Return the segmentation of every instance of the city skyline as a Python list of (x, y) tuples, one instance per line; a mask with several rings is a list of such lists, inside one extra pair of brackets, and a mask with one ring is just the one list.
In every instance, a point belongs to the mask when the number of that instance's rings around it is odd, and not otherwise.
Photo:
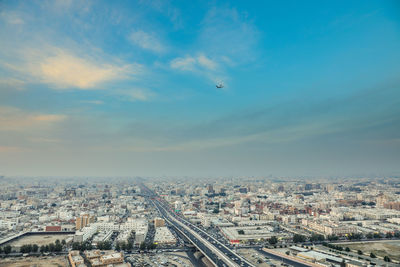
[[(306, 176), (399, 175), (400, 149), (400, 30), (399, 3), (395, 1), (342, 1), (323, 3), (316, 1), (275, 3), (185, 2), (153, 1), (149, 2), (3, 1), (0, 7), (0, 175), (13, 176), (164, 176)], [(224, 88), (215, 88), (218, 83), (224, 83)]]

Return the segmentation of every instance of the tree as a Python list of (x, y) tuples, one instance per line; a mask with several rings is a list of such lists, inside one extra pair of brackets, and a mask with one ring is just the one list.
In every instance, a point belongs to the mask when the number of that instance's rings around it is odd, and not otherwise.
[(350, 252), (350, 248), (348, 247), (346, 247), (345, 250), (346, 252)]
[(4, 253), (3, 252), (3, 250), (1, 246), (0, 248), (0, 254)]
[(391, 232), (387, 232), (386, 234), (386, 238), (393, 238), (393, 234)]
[(239, 231), (238, 229), (238, 234), (240, 235), (244, 235), (245, 234), (244, 230), (240, 229)]
[(40, 247), (40, 252), (43, 253), (45, 252), (45, 247), (46, 246), (42, 245)]
[(145, 250), (146, 246), (147, 245), (143, 242), (141, 243), (139, 248), (141, 249), (139, 250)]
[(374, 233), (373, 236), (375, 238), (381, 238), (381, 234), (379, 233)]
[(375, 238), (374, 237), (373, 233), (371, 232), (370, 232), (366, 234), (366, 238), (371, 239)]
[(357, 251), (358, 255), (363, 255), (363, 252), (360, 250)]
[(62, 250), (62, 246), (60, 242), (57, 243), (57, 241), (54, 246), (54, 251), (57, 252), (61, 252)]
[(3, 250), (5, 254), (7, 254), (11, 253), (12, 249), (13, 248), (9, 245), (8, 245), (4, 247)]
[(72, 247), (73, 250), (80, 250), (81, 248), (81, 244), (78, 242), (73, 242)]
[(293, 242), (295, 243), (304, 242), (306, 241), (306, 237), (302, 235), (296, 234), (294, 234), (293, 238)]
[(273, 245), (277, 243), (278, 241), (277, 237), (276, 236), (272, 236), (268, 241), (271, 245)]
[(320, 234), (317, 234), (313, 233), (310, 238), (311, 243), (312, 242), (317, 241), (324, 241), (325, 239), (326, 238), (322, 235)]
[(371, 258), (376, 258), (376, 255), (375, 254), (371, 252), (370, 255)]
[(62, 245), (66, 245), (66, 242), (64, 238), (61, 242)]
[(121, 249), (119, 241), (116, 245), (115, 250), (120, 251)]
[(33, 244), (32, 248), (32, 252), (38, 252), (39, 248), (40, 247), (36, 244)]
[(387, 256), (385, 256), (384, 259), (385, 262), (391, 262), (391, 259)]
[(54, 252), (55, 250), (55, 244), (54, 243), (50, 243), (49, 246), (49, 250), (50, 252)]
[(328, 240), (331, 241), (338, 240), (338, 236), (334, 235), (328, 235)]
[(128, 241), (126, 247), (127, 250), (132, 250), (134, 245), (132, 241)]
[(286, 253), (285, 251), (286, 255), (290, 255), (290, 251), (286, 251)]

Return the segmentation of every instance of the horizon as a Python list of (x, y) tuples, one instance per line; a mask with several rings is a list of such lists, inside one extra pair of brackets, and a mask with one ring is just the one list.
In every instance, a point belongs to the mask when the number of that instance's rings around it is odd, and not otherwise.
[(271, 2), (253, 4), (209, 1), (174, 2), (164, 1), (112, 2), (104, 1), (72, 1), (1, 1), (0, 6), (0, 174), (6, 177), (26, 176), (99, 177), (255, 177), (299, 177), (400, 176), (400, 5), (398, 1)]

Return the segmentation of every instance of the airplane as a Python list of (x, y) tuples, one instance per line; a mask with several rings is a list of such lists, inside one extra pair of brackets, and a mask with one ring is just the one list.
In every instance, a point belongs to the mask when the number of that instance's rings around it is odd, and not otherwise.
[(216, 88), (220, 89), (225, 87), (224, 86), (222, 83), (220, 83), (216, 85)]

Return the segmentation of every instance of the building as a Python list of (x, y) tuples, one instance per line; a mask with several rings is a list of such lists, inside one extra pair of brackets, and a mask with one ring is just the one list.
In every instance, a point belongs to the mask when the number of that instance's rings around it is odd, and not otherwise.
[(158, 227), (157, 229), (156, 227), (156, 232), (154, 238), (154, 243), (159, 244), (169, 244), (171, 245), (176, 243), (176, 239), (175, 237), (170, 231), (167, 227)]
[(84, 260), (82, 256), (81, 257), (79, 251), (75, 250), (71, 250), (68, 255), (68, 258), (69, 262), (72, 267), (85, 267), (88, 265), (84, 264)]
[(160, 227), (161, 227), (165, 226), (165, 222), (164, 219), (160, 218), (155, 218), (154, 221), (154, 226), (155, 228)]
[(94, 223), (95, 217), (93, 216), (88, 215), (90, 214), (86, 214), (76, 218), (76, 230), (79, 230), (91, 224), (92, 223)]
[(93, 251), (85, 251), (85, 255), (86, 257), (89, 261), (91, 266), (94, 267), (123, 266), (124, 260), (123, 253), (121, 252), (109, 251), (91, 250)]
[(48, 232), (57, 232), (61, 231), (61, 226), (46, 226), (45, 231)]

